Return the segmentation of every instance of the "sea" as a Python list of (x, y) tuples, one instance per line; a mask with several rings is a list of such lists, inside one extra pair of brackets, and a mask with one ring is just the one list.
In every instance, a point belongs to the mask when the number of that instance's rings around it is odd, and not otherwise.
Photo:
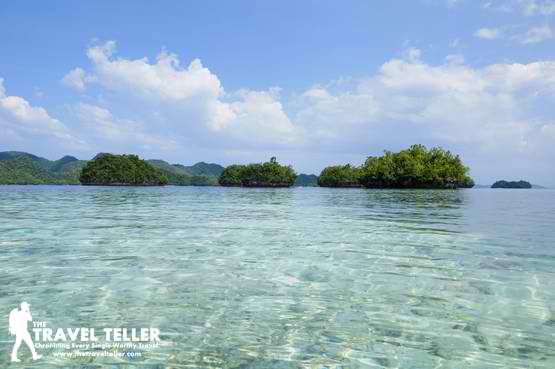
[[(388, 368), (417, 369), (555, 368), (555, 190), (539, 189), (526, 190), (480, 189), (454, 190), (380, 190), (312, 188), (264, 189), (205, 187), (172, 187), (0, 186), (0, 317), (0, 367), (115, 369), (223, 368), (282, 369)], [(33, 321), (27, 321), (27, 330), (41, 358), (34, 361), (25, 340), (18, 349), (19, 364), (9, 362), (17, 336), (9, 333), (9, 315), (26, 301)], [(103, 330), (143, 330), (159, 332), (159, 341), (137, 342), (106, 340)], [(77, 329), (94, 330), (98, 343), (71, 339), (66, 332)], [(49, 342), (41, 335), (47, 327), (53, 331)], [(60, 328), (64, 336), (53, 337)]]

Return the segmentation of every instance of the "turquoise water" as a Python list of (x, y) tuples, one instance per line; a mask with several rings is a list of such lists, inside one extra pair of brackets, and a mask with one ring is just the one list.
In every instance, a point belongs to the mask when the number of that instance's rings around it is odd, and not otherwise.
[(131, 359), (60, 358), (54, 355), (57, 349), (40, 349), (43, 358), (33, 363), (25, 345), (18, 354), (26, 368), (378, 368), (555, 368), (555, 190), (495, 190), (417, 191), (300, 188), (292, 189), (159, 188), (27, 187), (0, 187), (0, 304), (5, 325), (0, 325), (0, 367), (24, 367), (8, 363), (13, 340), (7, 333), (8, 312), (22, 301), (30, 302), (34, 321), (46, 321), (50, 327), (160, 327), (162, 342), (157, 349), (141, 351), (141, 357)]

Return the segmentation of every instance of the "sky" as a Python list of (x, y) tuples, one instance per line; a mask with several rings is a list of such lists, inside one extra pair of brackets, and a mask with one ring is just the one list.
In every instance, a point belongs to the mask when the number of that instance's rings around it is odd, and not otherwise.
[(318, 174), (326, 165), (357, 164), (386, 150), (397, 151), (416, 143), (442, 147), (460, 155), (477, 183), (489, 184), (498, 179), (523, 180), (555, 187), (555, 0), (392, 0), (384, 1), (348, 0), (212, 1), (38, 1), (24, 0), (0, 5), (0, 115), (0, 151), (19, 150), (56, 160), (66, 154), (89, 160), (98, 152), (127, 153), (189, 165), (202, 160), (224, 165), (264, 161), (273, 156), (301, 172)]

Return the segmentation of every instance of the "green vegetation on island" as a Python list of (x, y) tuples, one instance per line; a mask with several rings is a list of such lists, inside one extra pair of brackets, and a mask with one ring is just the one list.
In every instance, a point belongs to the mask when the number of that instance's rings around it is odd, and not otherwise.
[(244, 165), (231, 165), (226, 167), (220, 176), (218, 181), (221, 186), (232, 187), (238, 187), (242, 186), (243, 174), (245, 167)]
[(53, 161), (23, 152), (11, 151), (6, 152), (0, 152), (0, 184), (38, 185), (43, 184), (68, 185), (74, 185), (79, 184), (79, 175), (82, 168), (86, 163), (71, 156), (65, 156), (59, 160)]
[(304, 174), (299, 174), (296, 179), (294, 185), (294, 186), (299, 187), (317, 187), (318, 185), (318, 176), (311, 174), (312, 175)]
[(517, 181), (509, 181), (501, 180), (496, 182), (490, 187), (493, 189), (503, 188), (504, 189), (529, 189), (533, 188), (532, 184), (528, 182), (523, 180)]
[[(395, 153), (387, 151), (381, 157), (369, 157), (363, 166), (358, 167), (350, 165), (328, 167), (322, 171), (320, 177), (313, 175), (296, 175), (292, 168), (279, 165), (274, 157), (270, 162), (260, 164), (234, 165), (224, 168), (220, 165), (201, 162), (191, 166), (176, 164), (170, 164), (162, 160), (148, 160), (148, 164), (158, 169), (158, 174), (166, 178), (168, 184), (184, 186), (212, 186), (220, 184), (224, 186), (269, 187), (309, 186), (336, 187), (399, 188), (469, 188), (474, 186), (473, 180), (467, 175), (468, 170), (462, 163), (459, 157), (439, 148), (428, 149), (421, 145), (414, 145), (408, 149)], [(9, 151), (0, 153), (0, 184), (80, 184), (79, 177), (87, 162), (71, 156), (65, 156), (58, 160), (53, 161), (23, 152)], [(530, 188), (530, 184), (524, 181), (518, 182), (499, 181), (492, 188)], [(157, 176), (145, 176), (143, 180), (157, 182)], [(124, 172), (131, 168), (125, 165), (120, 169)], [(140, 182), (143, 178), (139, 175), (135, 183)], [(109, 183), (111, 179), (104, 178)]]
[(170, 164), (162, 160), (148, 160), (148, 163), (159, 169), (168, 179), (168, 184), (182, 186), (218, 186), (218, 178), (224, 168), (220, 165), (201, 162), (189, 167), (178, 164)]
[(367, 188), (418, 188), (441, 189), (472, 188), (475, 182), (467, 175), (469, 170), (462, 162), (459, 156), (438, 147), (428, 150), (424, 145), (413, 145), (408, 149), (395, 153), (386, 150), (382, 157), (369, 157), (361, 168), (363, 173), (360, 183)]
[[(80, 185), (79, 178), (83, 167), (87, 164), (88, 160), (80, 160), (71, 156), (65, 156), (58, 160), (53, 161), (24, 152), (9, 151), (0, 153), (0, 184), (39, 185)], [(186, 166), (179, 164), (170, 164), (161, 160), (148, 160), (149, 164), (159, 169), (168, 178), (168, 184), (182, 186), (217, 186), (219, 177), (224, 168), (220, 165), (201, 162), (190, 166)]]
[(84, 185), (111, 186), (162, 186), (168, 184), (168, 179), (161, 171), (150, 164), (146, 161), (141, 159), (136, 155), (118, 155), (101, 153), (97, 155), (94, 159), (88, 162), (82, 170), (79, 180)]
[(219, 177), (219, 184), (223, 186), (264, 187), (289, 187), (294, 184), (297, 176), (294, 170), (289, 166), (284, 166), (279, 164), (274, 156), (269, 162), (245, 165), (233, 165), (226, 167)]
[(318, 185), (322, 187), (349, 188), (354, 187), (361, 187), (360, 179), (362, 174), (362, 172), (360, 168), (348, 164), (343, 166), (331, 166), (324, 169), (321, 173), (318, 179)]
[(201, 162), (199, 162), (191, 166), (184, 166), (180, 164), (175, 164), (176, 167), (184, 169), (185, 171), (194, 176), (216, 177), (216, 181), (223, 171), (224, 167), (218, 164)]
[(411, 188), (444, 189), (469, 188), (474, 187), (474, 182), (468, 175), (469, 170), (462, 162), (459, 156), (440, 148), (433, 148), (429, 150), (424, 145), (413, 145), (408, 149), (395, 153), (386, 150), (383, 156), (377, 157), (369, 157), (363, 165), (359, 167), (349, 165), (328, 167), (324, 169), (319, 179), (319, 185), (325, 187), (358, 187), (363, 186), (367, 188)]

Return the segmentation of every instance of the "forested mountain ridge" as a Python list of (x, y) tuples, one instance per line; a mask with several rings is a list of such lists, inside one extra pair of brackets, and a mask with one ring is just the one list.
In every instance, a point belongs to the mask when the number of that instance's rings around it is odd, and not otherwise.
[[(67, 155), (57, 160), (49, 160), (29, 153), (17, 151), (0, 152), (0, 184), (35, 184), (76, 185), (80, 184), (79, 177), (88, 160), (80, 160), (72, 156)], [(174, 185), (218, 185), (217, 180), (224, 167), (216, 164), (200, 162), (190, 166), (186, 166), (179, 164), (170, 164), (162, 160), (147, 160), (150, 164), (159, 169), (168, 179), (168, 183)], [(92, 160), (97, 159), (107, 153), (99, 153)]]

